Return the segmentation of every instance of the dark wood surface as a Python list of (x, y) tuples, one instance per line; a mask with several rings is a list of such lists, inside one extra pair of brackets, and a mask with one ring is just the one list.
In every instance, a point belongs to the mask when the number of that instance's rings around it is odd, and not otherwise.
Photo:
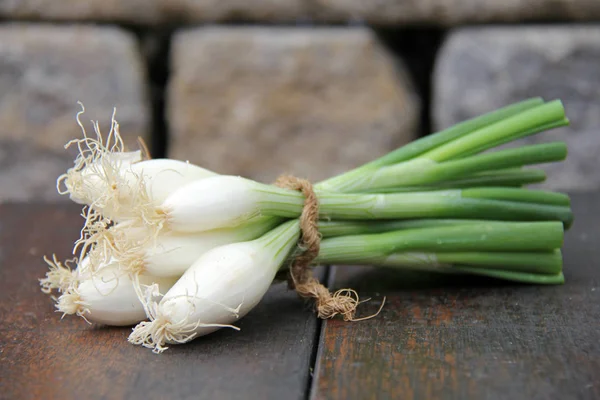
[(334, 320), (319, 324), (309, 310), (282, 284), (275, 285), (258, 308), (238, 323), (242, 332), (224, 330), (183, 346), (173, 347), (160, 356), (126, 342), (129, 328), (105, 328), (88, 325), (80, 318), (66, 317), (61, 320), (48, 297), (40, 292), (37, 281), (46, 271), (41, 256), (55, 252), (60, 258), (68, 255), (81, 223), (76, 207), (53, 205), (0, 205), (0, 399), (427, 399), (589, 399), (600, 398), (600, 218), (597, 212), (600, 195), (573, 196), (576, 224), (568, 233), (564, 250), (566, 286), (546, 287), (519, 285), (478, 278), (465, 278), (391, 272), (379, 269), (336, 267), (330, 281), (336, 287), (353, 287), (372, 300), (358, 308), (362, 316), (376, 311), (384, 294), (388, 300), (378, 318), (352, 323)]
[(365, 297), (371, 295), (373, 299), (361, 307), (361, 314), (367, 315), (377, 310), (383, 295), (387, 296), (386, 306), (377, 318), (361, 322), (347, 323), (336, 320), (326, 322), (323, 326), (312, 393), (314, 399), (600, 399), (600, 212), (600, 195), (573, 195), (573, 207), (576, 217), (575, 225), (566, 235), (564, 250), (565, 285), (548, 287), (519, 285), (478, 278), (440, 277), (392, 272), (375, 269), (336, 267), (332, 274), (333, 288), (350, 287), (357, 289)]
[(274, 285), (261, 304), (238, 324), (242, 331), (223, 330), (183, 346), (174, 346), (161, 355), (155, 355), (150, 350), (128, 344), (127, 337), (131, 328), (105, 328), (87, 325), (81, 318), (67, 316), (62, 321), (48, 296), (41, 293), (37, 280), (44, 275), (46, 268), (41, 255), (56, 253), (60, 257), (68, 256), (81, 225), (78, 209), (69, 206), (19, 205), (2, 205), (0, 209), (0, 354), (0, 399), (300, 399), (306, 399), (318, 330), (317, 320), (283, 283)]

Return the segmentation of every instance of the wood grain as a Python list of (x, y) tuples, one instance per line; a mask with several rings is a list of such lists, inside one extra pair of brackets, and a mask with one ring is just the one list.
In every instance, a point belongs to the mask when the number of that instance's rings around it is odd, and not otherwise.
[(361, 315), (367, 315), (376, 311), (383, 295), (389, 296), (385, 308), (378, 317), (367, 321), (350, 323), (337, 320), (328, 321), (324, 324), (318, 356), (312, 393), (312, 399), (533, 399), (600, 399), (600, 215), (597, 211), (600, 203), (600, 194), (573, 196), (573, 207), (576, 217), (575, 225), (567, 234), (564, 250), (566, 285), (550, 287), (525, 286), (478, 278), (468, 278), (402, 273), (364, 268), (335, 267), (332, 286), (356, 288), (364, 296), (373, 296), (372, 300), (362, 306)]
[(239, 323), (242, 332), (223, 330), (183, 346), (174, 346), (162, 355), (154, 355), (147, 349), (131, 345), (126, 341), (131, 328), (107, 328), (87, 325), (82, 319), (68, 316), (61, 320), (48, 297), (40, 292), (37, 280), (45, 273), (46, 267), (41, 259), (42, 255), (56, 253), (61, 259), (68, 255), (82, 222), (75, 207), (54, 205), (1, 205), (0, 210), (0, 369), (0, 399), (237, 399), (305, 399), (311, 372), (310, 365), (319, 325), (313, 315), (284, 284), (274, 285), (261, 304)]

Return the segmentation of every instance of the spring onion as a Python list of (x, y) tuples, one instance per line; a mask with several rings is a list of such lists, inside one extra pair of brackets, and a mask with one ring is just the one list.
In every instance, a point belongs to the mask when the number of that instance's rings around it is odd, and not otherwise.
[[(84, 228), (73, 252), (82, 260), (75, 272), (57, 259), (49, 260), (50, 270), (41, 283), (43, 292), (59, 291), (58, 307), (63, 311), (107, 324), (137, 323), (128, 340), (162, 353), (169, 344), (183, 343), (232, 324), (251, 311), (262, 298), (278, 271), (285, 268), (305, 250), (298, 246), (307, 207), (307, 194), (284, 184), (267, 184), (237, 176), (221, 175), (192, 164), (172, 159), (148, 159), (140, 152), (125, 152), (114, 118), (106, 141), (94, 123), (95, 136), (72, 141), (80, 150), (74, 166), (57, 180), (61, 192), (86, 207)], [(317, 225), (322, 239), (313, 264), (337, 263), (477, 275), (534, 284), (559, 284), (563, 282), (561, 250), (565, 231), (574, 223), (569, 197), (559, 192), (526, 189), (525, 185), (544, 181), (547, 174), (536, 165), (564, 161), (568, 150), (562, 141), (498, 150), (498, 146), (568, 124), (561, 101), (536, 98), (520, 102), (470, 120), (415, 141), (355, 169), (315, 184), (312, 189), (318, 205), (311, 218), (320, 218)], [(121, 305), (135, 307), (135, 313), (124, 315)], [(103, 293), (109, 281), (114, 290)]]

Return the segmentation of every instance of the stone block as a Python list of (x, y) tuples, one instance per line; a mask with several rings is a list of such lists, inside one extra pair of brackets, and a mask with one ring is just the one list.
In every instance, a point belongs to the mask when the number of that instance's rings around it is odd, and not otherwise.
[(138, 136), (146, 138), (149, 126), (149, 112), (145, 84), (145, 71), (134, 36), (116, 28), (72, 26), (52, 26), (29, 24), (0, 25), (0, 163), (2, 170), (0, 177), (0, 201), (59, 200), (54, 183), (57, 177), (72, 165), (74, 151), (65, 151), (64, 146), (67, 141), (82, 136), (75, 117), (80, 108), (77, 102), (81, 100), (87, 111), (81, 118), (89, 135), (94, 133), (90, 120), (98, 120), (106, 134), (109, 130), (113, 107), (117, 109), (117, 119), (128, 145), (133, 146)]
[(600, 26), (576, 26), (489, 27), (467, 28), (456, 31), (450, 35), (441, 50), (435, 72), (433, 116), (436, 128), (441, 129), (461, 121), (527, 98), (540, 96), (546, 100), (559, 99), (563, 101), (571, 126), (550, 131), (516, 142), (520, 144), (556, 141), (565, 141), (570, 149), (566, 162), (545, 165), (550, 178), (542, 186), (546, 188), (575, 191), (595, 190), (600, 188), (600, 171), (597, 167), (597, 158), (600, 153), (600, 32)]
[(58, 1), (48, 0), (1, 0), (0, 5), (0, 16), (9, 19), (25, 19), (29, 21), (86, 21), (115, 22), (141, 24), (153, 24), (164, 20), (166, 16), (162, 11), (158, 0), (62, 0)]
[(371, 160), (415, 138), (420, 108), (419, 100), (400, 61), (392, 57), (369, 30), (361, 28), (200, 28), (181, 32), (175, 36), (172, 52), (172, 75), (169, 82), (167, 115), (170, 132), (169, 156), (189, 160), (220, 173), (240, 175), (268, 182), (273, 181), (280, 173), (291, 173), (313, 180), (320, 180)]
[(388, 24), (452, 26), (476, 23), (507, 22), (520, 23), (525, 21), (548, 20), (568, 21), (593, 20), (600, 18), (600, 2), (593, 0), (441, 0), (381, 0), (375, 1), (353, 0), (311, 0), (313, 13), (319, 20), (340, 21), (356, 21), (374, 24)]

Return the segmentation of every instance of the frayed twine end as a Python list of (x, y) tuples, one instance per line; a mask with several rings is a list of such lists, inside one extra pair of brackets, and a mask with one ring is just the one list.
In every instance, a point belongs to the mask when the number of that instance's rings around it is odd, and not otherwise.
[(356, 322), (373, 318), (377, 316), (382, 310), (385, 304), (386, 299), (385, 296), (377, 312), (369, 316), (358, 318), (355, 317), (356, 311), (360, 304), (370, 301), (371, 299), (360, 300), (358, 293), (354, 290), (348, 288), (336, 290), (332, 295), (326, 287), (319, 283), (317, 279), (310, 277), (306, 283), (302, 284), (296, 284), (296, 290), (301, 297), (315, 299), (315, 307), (318, 317), (322, 319), (331, 319), (337, 315), (341, 315), (344, 321)]

